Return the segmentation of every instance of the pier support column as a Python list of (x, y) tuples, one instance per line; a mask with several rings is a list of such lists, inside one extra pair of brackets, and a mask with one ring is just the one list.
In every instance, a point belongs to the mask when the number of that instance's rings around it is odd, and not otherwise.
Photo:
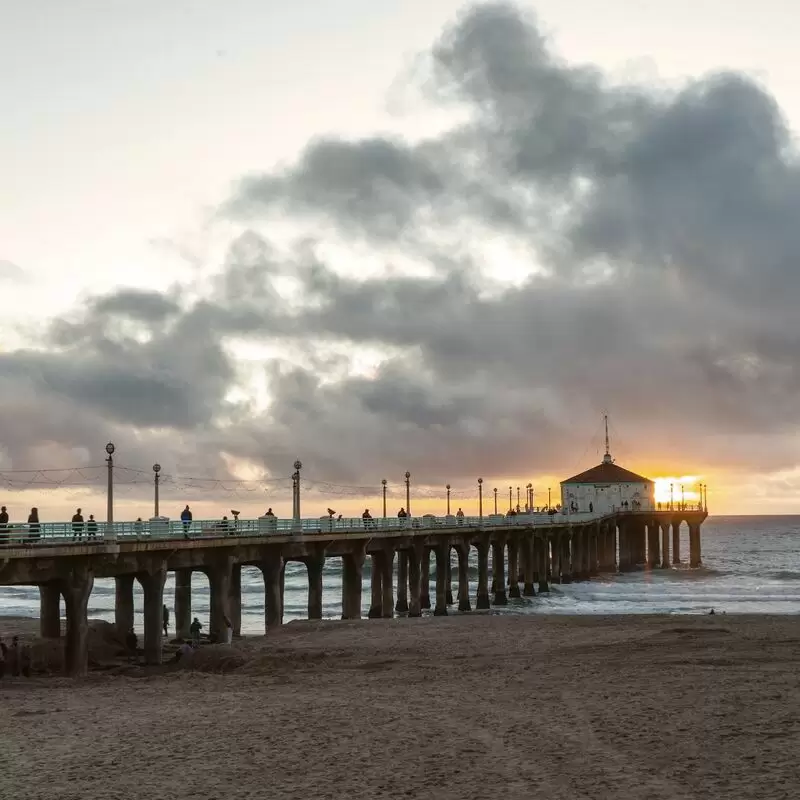
[(233, 636), (240, 637), (241, 635), (242, 598), (241, 593), (241, 563), (232, 565), (229, 605), (230, 611), (230, 618), (233, 628)]
[(583, 544), (581, 539), (581, 535), (579, 531), (573, 531), (571, 537), (572, 561), (572, 577), (574, 581), (582, 581), (584, 578)]
[(660, 527), (661, 533), (661, 567), (667, 569), (670, 565), (670, 528), (669, 523), (662, 523)]
[(261, 566), (265, 588), (265, 627), (267, 632), (281, 626), (283, 621), (283, 608), (282, 581), (284, 562), (280, 548), (276, 547), (274, 551), (268, 552)]
[(550, 561), (551, 563), (550, 582), (555, 583), (561, 583), (563, 570), (563, 553), (564, 549), (561, 537), (557, 533), (554, 539), (550, 542), (546, 540), (542, 542), (542, 546), (546, 549), (551, 549)]
[(456, 550), (458, 558), (458, 611), (465, 612), (471, 611), (471, 606), (469, 590), (469, 567), (468, 563), (469, 551), (469, 543), (463, 543), (457, 546)]
[(534, 581), (535, 569), (535, 539), (532, 533), (523, 540), (524, 555), (523, 564), (523, 596), (532, 597), (536, 596)]
[(454, 603), (454, 598), (452, 590), (452, 553), (448, 548), (448, 552), (446, 564), (446, 601), (448, 606), (453, 605)]
[(207, 572), (210, 591), (210, 612), (209, 635), (212, 642), (220, 643), (226, 640), (227, 629), (226, 618), (230, 619), (230, 602), (232, 561), (231, 557), (223, 557), (211, 565)]
[(434, 616), (443, 616), (447, 615), (447, 586), (448, 568), (450, 561), (450, 547), (449, 543), (438, 544), (435, 549), (436, 577), (436, 601), (434, 611)]
[(142, 588), (144, 596), (144, 657), (146, 665), (160, 665), (162, 661), (163, 603), (163, 591), (167, 572), (166, 563), (150, 572), (137, 574), (138, 580)]
[(510, 598), (517, 598), (521, 597), (519, 586), (519, 546), (518, 541), (509, 541), (508, 548), (508, 593)]
[(680, 543), (680, 529), (681, 521), (677, 520), (672, 522), (672, 564), (681, 564)]
[(384, 618), (393, 618), (394, 614), (394, 592), (393, 581), (395, 550), (392, 548), (384, 550), (381, 562), (382, 612)]
[(57, 584), (53, 583), (39, 585), (40, 599), (40, 636), (43, 638), (51, 638), (56, 639), (61, 637), (60, 608), (61, 593)]
[(430, 548), (426, 547), (423, 552), (421, 560), (420, 575), (420, 606), (423, 610), (431, 608), (430, 589), (430, 577), (431, 555)]
[(660, 547), (659, 543), (660, 537), (660, 532), (658, 524), (654, 521), (647, 523), (647, 566), (651, 569), (658, 567), (660, 563)]
[(115, 626), (120, 633), (126, 634), (134, 628), (133, 584), (134, 580), (134, 575), (123, 575), (115, 578)]
[(317, 554), (306, 559), (305, 562), (307, 569), (308, 591), (307, 607), (309, 620), (322, 620), (323, 592), (323, 570), (325, 559), (324, 555)]
[(362, 547), (354, 552), (344, 554), (342, 558), (343, 574), (342, 601), (342, 619), (361, 620), (361, 607), (363, 584), (363, 566), (365, 559), (365, 552)]
[(698, 524), (689, 524), (690, 556), (690, 567), (698, 567), (702, 565), (701, 552), (700, 525)]
[(74, 677), (82, 677), (88, 673), (88, 630), (87, 609), (94, 579), (93, 573), (85, 567), (72, 569), (68, 577), (58, 581), (65, 600), (66, 618), (66, 630), (64, 656), (64, 667), (67, 674)]
[(492, 544), (492, 565), (494, 588), (494, 599), (493, 601), (495, 605), (507, 605), (508, 599), (506, 591), (504, 554), (505, 548), (505, 544), (502, 540)]
[(369, 619), (383, 618), (383, 600), (381, 558), (382, 553), (378, 552), (374, 552), (370, 554), (370, 574), (371, 596), (371, 602), (368, 614)]
[[(536, 541), (537, 551), (537, 563), (539, 580), (538, 585), (539, 594), (550, 591), (549, 584), (550, 577), (552, 573), (548, 568), (548, 562), (551, 561), (550, 552), (550, 541), (548, 536), (546, 535)], [(555, 548), (558, 540), (554, 538), (553, 547)]]
[(478, 558), (478, 581), (476, 597), (476, 608), (480, 610), (490, 609), (490, 605), (488, 575), (488, 562), (489, 544), (488, 537), (482, 536), (476, 547)]
[(395, 611), (405, 613), (409, 611), (408, 596), (408, 570), (409, 560), (408, 551), (401, 549), (398, 554), (397, 589), (397, 599), (395, 607)]
[(416, 543), (407, 553), (409, 570), (408, 575), (409, 605), (408, 616), (417, 618), (421, 616), (421, 565), (423, 557), (423, 547)]
[(597, 526), (593, 526), (587, 533), (588, 539), (588, 555), (589, 557), (588, 572), (589, 577), (595, 577), (598, 573), (598, 546), (599, 532)]
[(180, 569), (175, 571), (174, 611), (176, 638), (186, 640), (191, 638), (190, 628), (191, 624), (191, 591), (192, 569)]

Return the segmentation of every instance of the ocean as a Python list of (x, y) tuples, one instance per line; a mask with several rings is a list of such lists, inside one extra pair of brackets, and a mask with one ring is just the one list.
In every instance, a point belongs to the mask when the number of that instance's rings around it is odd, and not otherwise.
[[(690, 570), (684, 565), (666, 570), (640, 571), (618, 575), (605, 575), (586, 582), (552, 586), (550, 593), (531, 598), (511, 599), (506, 607), (496, 609), (499, 614), (702, 614), (714, 609), (717, 613), (800, 614), (800, 516), (712, 516), (702, 525), (702, 569)], [(260, 571), (254, 568), (242, 569), (242, 634), (264, 634), (264, 586)], [(307, 618), (307, 574), (303, 564), (289, 563), (286, 574), (284, 621)], [(37, 587), (0, 587), (0, 614), (39, 617), (39, 599)], [(325, 565), (323, 579), (323, 616), (334, 620), (341, 615), (341, 560), (329, 559)], [(89, 603), (89, 617), (113, 621), (115, 588), (114, 581), (96, 579)], [(193, 613), (207, 625), (209, 613), (209, 592), (207, 579), (200, 573), (193, 573)], [(135, 583), (135, 621), (137, 632), (143, 631), (143, 599), (140, 587)], [(369, 607), (369, 557), (364, 566), (364, 591), (362, 602), (364, 617)], [(471, 555), (470, 585), (473, 608), (477, 576), (477, 561), (474, 549)], [(174, 579), (170, 572), (165, 589), (165, 603), (173, 609)], [(688, 528), (682, 525), (681, 555), (688, 558)], [(453, 593), (457, 592), (457, 570), (453, 553)], [(435, 580), (432, 569), (431, 594), (435, 596)]]

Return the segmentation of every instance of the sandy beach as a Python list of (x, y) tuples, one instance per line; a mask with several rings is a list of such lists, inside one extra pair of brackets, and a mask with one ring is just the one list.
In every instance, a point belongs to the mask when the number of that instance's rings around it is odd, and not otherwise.
[(272, 637), (244, 639), (231, 646), (203, 647), (191, 669), (167, 668), (160, 674), (132, 667), (128, 674), (93, 673), (80, 683), (51, 675), (0, 681), (3, 721), (0, 796), (83, 800), (127, 798), (474, 798), (490, 796), (509, 798), (789, 798), (800, 793), (800, 691), (800, 624), (795, 617), (538, 617), (474, 615), (462, 617), (366, 621), (358, 623), (293, 623)]

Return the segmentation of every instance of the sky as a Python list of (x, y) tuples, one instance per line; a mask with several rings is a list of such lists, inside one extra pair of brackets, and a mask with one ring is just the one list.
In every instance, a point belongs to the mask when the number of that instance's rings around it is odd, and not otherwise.
[(0, 136), (0, 499), (17, 519), (37, 504), (43, 519), (65, 518), (77, 506), (105, 514), (104, 444), (115, 442), (117, 519), (152, 513), (152, 463), (162, 464), (162, 512), (176, 517), (185, 502), (210, 518), (237, 508), (250, 517), (270, 506), (289, 516), (292, 463), (302, 459), (306, 514), (380, 508), (380, 479), (388, 479), (391, 512), (404, 498), (403, 474), (411, 471), (416, 510), (442, 511), (447, 482), (456, 504), (474, 512), (478, 476), (502, 494), (532, 482), (538, 497), (602, 457), (602, 416), (609, 414), (617, 463), (667, 484), (708, 484), (709, 507), (716, 513), (800, 513), (798, 258), (800, 74), (795, 66), (792, 5), (770, 0), (740, 8), (720, 0), (641, 2), (574, 0), (478, 4), (447, 0), (276, 2), (252, 0), (115, 3), (4, 0), (0, 42), (2, 122)]

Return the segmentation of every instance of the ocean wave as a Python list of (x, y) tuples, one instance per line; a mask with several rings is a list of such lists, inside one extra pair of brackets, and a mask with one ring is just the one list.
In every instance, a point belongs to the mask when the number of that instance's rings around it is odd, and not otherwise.
[(800, 572), (788, 570), (780, 570), (769, 573), (768, 577), (776, 580), (795, 581), (800, 581)]

